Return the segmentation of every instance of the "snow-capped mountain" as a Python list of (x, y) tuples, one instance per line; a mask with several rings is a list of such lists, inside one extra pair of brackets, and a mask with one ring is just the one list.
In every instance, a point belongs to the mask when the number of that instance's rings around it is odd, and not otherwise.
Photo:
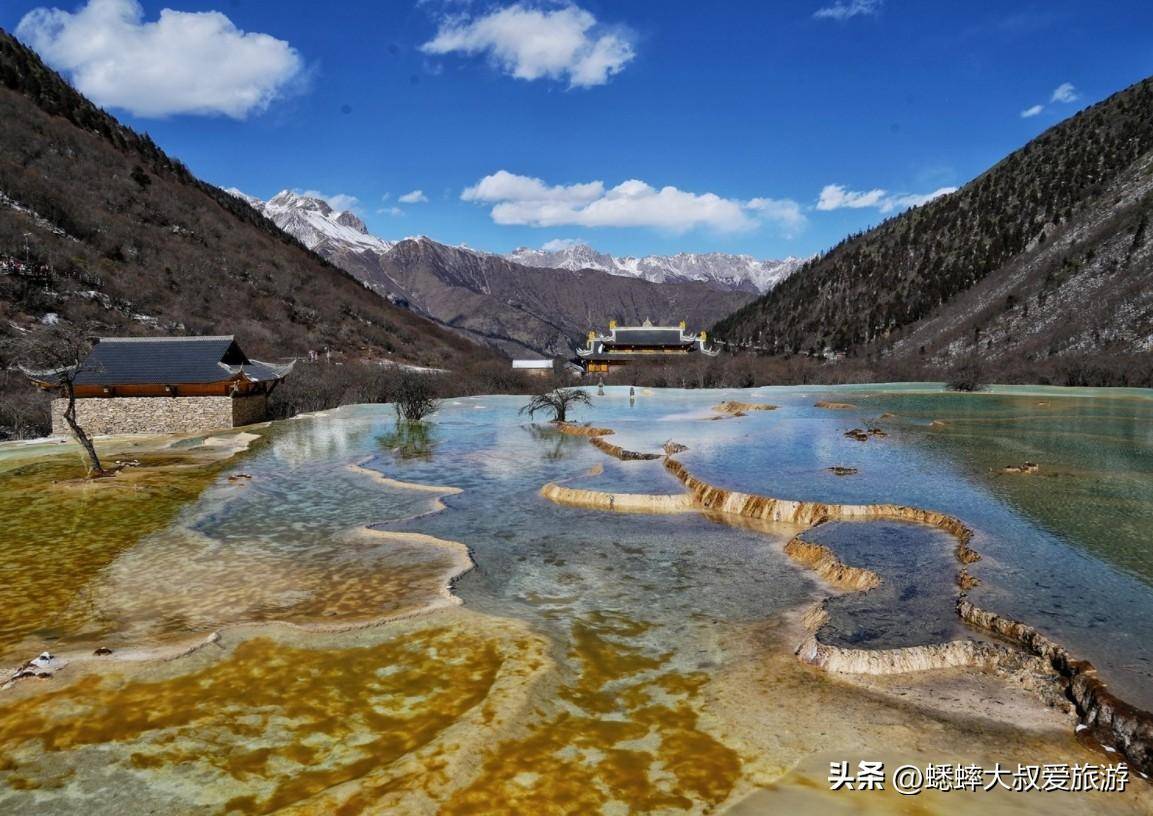
[[(780, 260), (761, 260), (752, 256), (722, 253), (681, 253), (668, 256), (618, 257), (597, 250), (583, 243), (574, 243), (555, 250), (521, 248), (500, 257), (524, 266), (574, 271), (590, 269), (657, 283), (700, 282), (720, 290), (761, 294), (771, 289), (802, 265), (806, 259), (791, 257)], [(362, 220), (351, 211), (336, 211), (322, 199), (284, 189), (266, 202), (232, 187), (226, 191), (245, 201), (309, 248), (334, 260), (333, 256), (368, 251), (378, 254), (386, 253), (399, 243), (371, 235)], [(487, 254), (463, 247), (457, 248), (480, 255)]]
[(779, 260), (761, 260), (752, 256), (722, 253), (680, 253), (668, 256), (618, 257), (598, 251), (586, 244), (575, 243), (556, 250), (521, 248), (504, 256), (510, 260), (528, 266), (569, 269), (596, 269), (617, 275), (641, 278), (652, 282), (695, 281), (713, 284), (727, 289), (766, 292), (790, 275), (804, 263), (805, 259), (790, 257)]
[(320, 251), (329, 246), (338, 246), (343, 249), (353, 249), (386, 252), (396, 244), (371, 235), (363, 221), (351, 211), (335, 211), (326, 201), (284, 189), (266, 202), (234, 188), (228, 188), (227, 192), (243, 200), (270, 219), (284, 231), (294, 236), (310, 249)]
[(646, 275), (606, 271), (581, 262), (564, 269), (520, 263), (497, 254), (443, 244), (422, 236), (393, 242), (372, 236), (353, 212), (338, 212), (321, 199), (285, 190), (265, 202), (234, 189), (227, 191), (247, 202), (288, 233), (381, 296), (514, 356), (570, 356), (592, 328), (604, 328), (613, 318), (624, 323), (639, 323), (646, 319), (672, 326), (685, 319), (693, 330), (705, 329), (758, 296), (757, 288), (745, 278), (733, 286), (720, 282), (720, 275), (701, 280), (677, 273), (645, 279)]

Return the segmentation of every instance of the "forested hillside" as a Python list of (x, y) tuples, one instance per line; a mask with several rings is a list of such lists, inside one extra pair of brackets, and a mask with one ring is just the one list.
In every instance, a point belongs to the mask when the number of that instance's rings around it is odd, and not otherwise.
[(898, 216), (865, 233), (851, 237), (802, 268), (774, 290), (717, 324), (716, 335), (737, 345), (752, 346), (771, 353), (894, 352), (942, 361), (974, 349), (997, 357), (1035, 360), (1060, 354), (1140, 353), (1149, 349), (1153, 330), (1153, 305), (1143, 298), (1153, 287), (1148, 237), (1153, 160), (1153, 80), (1146, 79), (1053, 127), (956, 192)]
[[(237, 334), (252, 355), (277, 358), (327, 350), (344, 356), (387, 357), (428, 365), (449, 366), (462, 355), (482, 354), (476, 344), (367, 292), (359, 282), (315, 255), (237, 198), (196, 179), (180, 162), (166, 155), (147, 136), (136, 133), (94, 106), (15, 39), (0, 30), (0, 341), (57, 321), (71, 322), (94, 334)], [(0, 370), (11, 360), (4, 351)]]

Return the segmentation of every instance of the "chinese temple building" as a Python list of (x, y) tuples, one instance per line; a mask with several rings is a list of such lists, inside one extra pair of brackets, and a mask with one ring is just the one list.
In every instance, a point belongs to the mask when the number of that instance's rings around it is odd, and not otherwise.
[(640, 326), (618, 326), (615, 321), (610, 321), (608, 334), (599, 334), (594, 331), (589, 331), (587, 348), (577, 349), (578, 361), (587, 373), (607, 373), (622, 366), (637, 362), (678, 360), (702, 355), (714, 358), (720, 351), (707, 345), (707, 337), (704, 331), (694, 334), (686, 332), (686, 324), (683, 320), (679, 326), (655, 326), (648, 319)]
[[(232, 336), (101, 338), (84, 361), (72, 371), (78, 422), (92, 434), (161, 433), (212, 431), (263, 421), (267, 415), (267, 397), (289, 372), (293, 364), (277, 365), (249, 359)], [(55, 399), (52, 408), (54, 434), (68, 433), (62, 417), (66, 399)], [(32, 376), (39, 386), (53, 390), (60, 389), (59, 372), (44, 372)]]

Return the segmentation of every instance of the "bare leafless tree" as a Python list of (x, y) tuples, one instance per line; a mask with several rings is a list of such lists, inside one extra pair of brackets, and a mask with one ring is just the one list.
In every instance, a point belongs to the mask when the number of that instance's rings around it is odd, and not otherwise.
[(60, 393), (66, 402), (62, 416), (87, 458), (89, 479), (110, 475), (101, 462), (92, 439), (77, 420), (75, 382), (80, 373), (98, 370), (97, 365), (88, 359), (93, 343), (84, 333), (74, 327), (57, 325), (32, 332), (19, 339), (17, 355), (21, 370), (35, 382)]
[(553, 422), (567, 422), (567, 410), (575, 404), (592, 405), (589, 395), (581, 389), (558, 389), (551, 392), (534, 396), (529, 403), (522, 407), (519, 412), (534, 418), (537, 411), (550, 411), (553, 415)]
[(435, 375), (407, 370), (402, 370), (394, 383), (392, 396), (398, 419), (409, 422), (420, 422), (439, 408), (438, 383)]

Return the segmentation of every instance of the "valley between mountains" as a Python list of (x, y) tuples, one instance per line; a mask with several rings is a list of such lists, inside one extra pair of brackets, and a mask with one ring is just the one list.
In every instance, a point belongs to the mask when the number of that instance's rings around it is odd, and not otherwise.
[(392, 302), (416, 312), (513, 356), (570, 357), (591, 328), (603, 329), (610, 318), (626, 324), (646, 321), (674, 326), (684, 319), (692, 329), (705, 329), (783, 280), (804, 262), (798, 258), (766, 262), (747, 256), (718, 253), (683, 253), (668, 257), (618, 258), (577, 243), (555, 251), (520, 249), (505, 256), (438, 242), (423, 236), (392, 241), (373, 236), (355, 212), (335, 210), (324, 200), (286, 190), (265, 201), (231, 188), (230, 192), (245, 201), (294, 238)]

